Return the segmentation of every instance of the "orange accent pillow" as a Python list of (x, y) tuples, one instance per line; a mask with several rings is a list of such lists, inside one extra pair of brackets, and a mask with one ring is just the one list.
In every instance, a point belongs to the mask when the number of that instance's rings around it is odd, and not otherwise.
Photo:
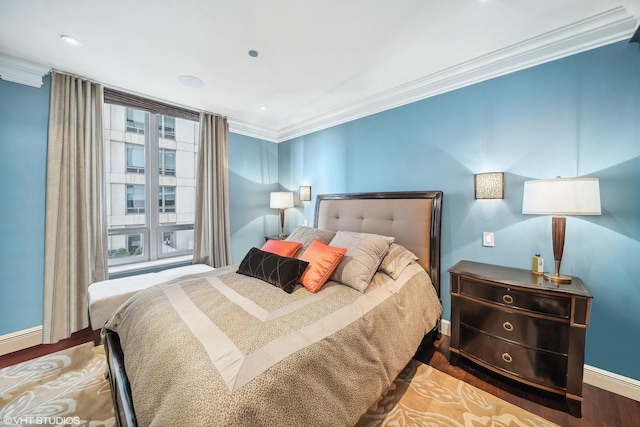
[(300, 283), (308, 290), (314, 293), (318, 291), (326, 282), (338, 265), (348, 249), (335, 247), (327, 245), (316, 239), (309, 246), (298, 259), (309, 262), (309, 266), (300, 278)]
[(284, 257), (293, 257), (298, 251), (301, 248), (302, 244), (298, 242), (296, 242), (281, 240), (270, 239), (262, 246), (261, 250), (264, 251), (274, 253)]

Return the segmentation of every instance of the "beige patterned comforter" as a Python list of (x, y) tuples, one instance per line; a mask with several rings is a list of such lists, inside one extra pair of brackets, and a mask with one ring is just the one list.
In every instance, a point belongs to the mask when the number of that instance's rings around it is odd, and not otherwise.
[(352, 426), (390, 384), (411, 358), (425, 333), (433, 328), (441, 314), (442, 309), (428, 275), (418, 264), (411, 264), (396, 281), (378, 272), (364, 294), (334, 282), (329, 282), (315, 295), (300, 286), (290, 295), (264, 282), (235, 273), (237, 266), (231, 266), (165, 283), (140, 292), (123, 305), (107, 322), (106, 327), (118, 333), (125, 356), (125, 367), (131, 386), (134, 407), (139, 425), (198, 426)]

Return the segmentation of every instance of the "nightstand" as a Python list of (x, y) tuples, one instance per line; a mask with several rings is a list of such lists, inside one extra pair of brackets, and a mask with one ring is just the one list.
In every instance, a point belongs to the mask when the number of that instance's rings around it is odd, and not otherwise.
[(461, 261), (450, 269), (451, 322), (450, 363), (456, 366), (460, 356), (501, 375), (539, 389), (559, 394), (566, 398), (569, 413), (581, 418), (582, 388), (585, 340), (592, 296), (579, 278), (573, 276), (571, 284), (556, 285), (526, 270), (467, 261)]
[(270, 240), (286, 240), (289, 234), (281, 235), (277, 234), (279, 235), (273, 235), (265, 236), (265, 241)]

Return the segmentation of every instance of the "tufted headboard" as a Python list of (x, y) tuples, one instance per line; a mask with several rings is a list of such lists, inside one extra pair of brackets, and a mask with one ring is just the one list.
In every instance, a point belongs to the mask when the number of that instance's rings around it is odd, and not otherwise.
[(371, 233), (395, 237), (395, 242), (411, 251), (419, 258), (419, 262), (429, 274), (439, 296), (440, 294), (440, 238), (442, 201), (443, 193), (439, 191), (413, 191), (403, 192), (353, 193), (317, 195), (314, 227), (332, 231), (338, 230)]

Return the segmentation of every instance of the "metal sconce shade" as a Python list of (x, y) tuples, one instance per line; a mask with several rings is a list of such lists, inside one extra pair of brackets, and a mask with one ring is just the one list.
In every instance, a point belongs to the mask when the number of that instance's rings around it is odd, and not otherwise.
[(299, 193), (300, 201), (311, 201), (311, 186), (300, 186), (299, 189)]
[(493, 172), (491, 173), (483, 173), (475, 175), (475, 199), (504, 199), (504, 173), (500, 172)]

